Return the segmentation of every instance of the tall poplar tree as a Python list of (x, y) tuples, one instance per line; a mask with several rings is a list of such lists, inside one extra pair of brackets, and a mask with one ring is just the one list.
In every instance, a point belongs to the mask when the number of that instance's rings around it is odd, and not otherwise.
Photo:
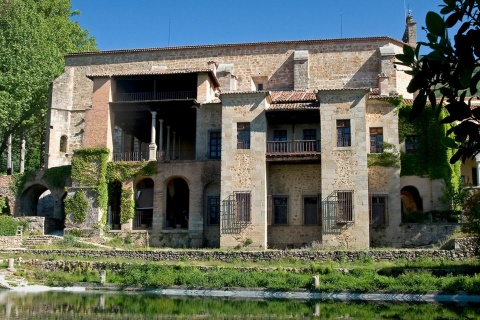
[(40, 166), (40, 152), (42, 141), (42, 133), (45, 126), (45, 119), (48, 107), (49, 87), (52, 81), (64, 71), (64, 55), (71, 52), (88, 51), (96, 51), (96, 43), (94, 38), (76, 22), (70, 19), (79, 12), (71, 10), (71, 0), (0, 0), (0, 7), (0, 151), (2, 162), (0, 166), (0, 170), (5, 172), (6, 146), (7, 136), (13, 134), (13, 158), (17, 165), (20, 151), (20, 140), (22, 135), (26, 136), (27, 154), (26, 169), (34, 169)]

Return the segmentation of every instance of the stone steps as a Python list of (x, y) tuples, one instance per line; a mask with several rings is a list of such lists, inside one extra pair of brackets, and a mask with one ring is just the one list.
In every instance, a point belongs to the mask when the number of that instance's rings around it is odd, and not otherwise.
[(62, 237), (58, 236), (49, 235), (46, 235), (42, 236), (30, 236), (23, 240), (23, 245), (26, 246), (45, 245), (51, 244), (58, 241), (62, 239)]

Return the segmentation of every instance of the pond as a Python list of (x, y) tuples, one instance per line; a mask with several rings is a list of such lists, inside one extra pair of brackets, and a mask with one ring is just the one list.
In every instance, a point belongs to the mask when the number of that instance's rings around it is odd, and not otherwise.
[(290, 319), (305, 318), (334, 319), (452, 319), (480, 319), (480, 309), (478, 305), (397, 303), (338, 302), (327, 300), (328, 301), (253, 300), (193, 298), (189, 297), (179, 298), (167, 297), (152, 293), (84, 292), (42, 292), (38, 293), (6, 291), (0, 291), (0, 319), (136, 319), (272, 319)]

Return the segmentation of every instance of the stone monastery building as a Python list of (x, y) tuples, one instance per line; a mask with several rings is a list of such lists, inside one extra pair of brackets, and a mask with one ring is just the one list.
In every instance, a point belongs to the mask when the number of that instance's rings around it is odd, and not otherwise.
[[(128, 232), (148, 230), (152, 247), (233, 247), (244, 245), (259, 248), (299, 247), (316, 243), (328, 247), (367, 248), (371, 246), (405, 246), (432, 243), (453, 230), (452, 224), (402, 224), (402, 210), (437, 210), (443, 182), (416, 176), (400, 176), (399, 166), (368, 166), (368, 154), (386, 152), (387, 144), (391, 150), (409, 152), (414, 146), (411, 141), (399, 141), (398, 116), (393, 99), (413, 99), (406, 89), (409, 79), (400, 66), (395, 66), (395, 54), (401, 53), (404, 44), (416, 45), (415, 21), (409, 16), (403, 41), (382, 37), (209, 45), (91, 52), (67, 54), (65, 72), (53, 82), (47, 135), (46, 168), (70, 165), (76, 149), (103, 147), (109, 148), (109, 162), (135, 162), (144, 160), (155, 164), (155, 173), (120, 182), (119, 190), (130, 189), (135, 202), (135, 217), (121, 224), (121, 208), (117, 201), (110, 199), (108, 213), (90, 208), (87, 221), (76, 226), (85, 229), (98, 224), (104, 214), (110, 229)], [(65, 190), (56, 193), (52, 191), (54, 209), (50, 217), (62, 219)], [(65, 223), (66, 231), (76, 225)], [(95, 199), (90, 199), (90, 207), (95, 207)], [(68, 196), (77, 189), (71, 188)]]

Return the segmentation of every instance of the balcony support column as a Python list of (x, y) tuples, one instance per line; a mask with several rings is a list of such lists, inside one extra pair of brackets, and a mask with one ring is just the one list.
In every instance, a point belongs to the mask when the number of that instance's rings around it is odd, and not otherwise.
[(159, 119), (159, 131), (158, 146), (159, 156), (160, 160), (163, 160), (164, 157), (163, 152), (163, 119)]
[(170, 126), (167, 126), (167, 137), (166, 154), (166, 159), (169, 160), (170, 158)]
[(172, 159), (175, 159), (176, 139), (176, 133), (177, 132), (173, 131), (173, 142), (172, 155)]
[(157, 146), (155, 142), (156, 132), (156, 116), (157, 112), (153, 111), (151, 111), (152, 116), (151, 135), (151, 140), (149, 146), (149, 161), (155, 161), (157, 160), (156, 157)]

